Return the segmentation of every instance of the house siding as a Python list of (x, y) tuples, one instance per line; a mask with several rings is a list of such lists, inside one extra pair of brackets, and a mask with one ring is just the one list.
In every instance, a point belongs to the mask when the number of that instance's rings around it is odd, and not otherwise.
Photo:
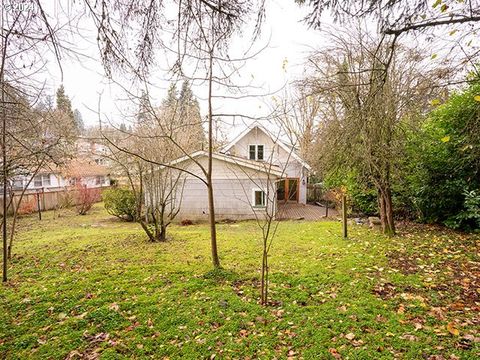
[[(50, 180), (50, 185), (42, 186), (35, 186), (34, 180), (32, 180), (27, 188), (29, 190), (39, 190), (43, 189), (45, 191), (54, 191), (62, 188), (71, 187), (69, 179), (54, 173), (44, 174), (42, 175), (48, 175)], [(110, 185), (110, 180), (108, 176), (102, 176), (103, 180), (99, 185), (97, 182), (96, 176), (86, 176), (81, 178), (81, 183), (89, 188), (105, 187)], [(25, 176), (18, 176), (14, 179), (22, 179), (24, 186), (27, 184), (31, 177)]]
[(257, 144), (265, 146), (264, 153), (264, 157), (265, 161), (272, 161), (273, 164), (278, 166), (284, 173), (283, 177), (290, 178), (299, 178), (299, 203), (306, 204), (307, 200), (307, 172), (304, 166), (282, 147), (273, 141), (272, 138), (257, 127), (254, 127), (243, 137), (236, 142), (228, 152), (232, 155), (239, 157), (248, 158), (249, 154), (249, 145), (255, 145)]
[[(253, 189), (263, 190), (269, 196), (266, 202), (270, 215), (276, 211), (276, 201), (275, 182), (277, 177), (272, 175), (268, 177), (266, 173), (216, 159), (212, 159), (214, 202), (216, 219), (233, 219), (237, 220), (250, 219), (265, 216), (267, 208), (253, 208)], [(183, 173), (183, 185), (178, 186), (176, 198), (181, 199), (179, 205), (180, 209), (175, 220), (208, 220), (208, 197), (207, 188), (204, 182), (195, 176), (205, 179), (204, 175), (198, 165), (188, 160), (179, 166), (192, 174)], [(196, 159), (203, 167), (207, 167), (207, 157)]]
[[(225, 219), (243, 220), (266, 216), (266, 208), (254, 208), (252, 203), (253, 199), (252, 193), (253, 189), (259, 189), (266, 190), (266, 181), (263, 188), (258, 181), (254, 181), (247, 179), (214, 179), (213, 184), (215, 211), (216, 219), (220, 220)], [(187, 177), (183, 188), (182, 199), (180, 206), (180, 210), (177, 216), (177, 220), (208, 220), (209, 211), (208, 206), (208, 198), (206, 185), (198, 179)], [(272, 195), (273, 187), (270, 186), (269, 195), (270, 201), (267, 200), (270, 215), (274, 210), (275, 205)]]

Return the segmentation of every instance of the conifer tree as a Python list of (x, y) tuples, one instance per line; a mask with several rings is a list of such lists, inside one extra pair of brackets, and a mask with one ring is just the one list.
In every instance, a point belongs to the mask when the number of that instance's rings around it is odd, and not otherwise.
[(56, 93), (56, 100), (57, 110), (64, 112), (67, 116), (73, 120), (74, 120), (74, 114), (72, 110), (71, 102), (68, 96), (67, 94), (66, 96), (65, 90), (63, 84), (58, 88), (58, 89)]

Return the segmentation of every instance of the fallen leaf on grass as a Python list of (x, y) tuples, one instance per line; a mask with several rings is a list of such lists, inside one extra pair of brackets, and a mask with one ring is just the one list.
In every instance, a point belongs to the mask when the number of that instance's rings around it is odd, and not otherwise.
[(449, 322), (447, 326), (447, 329), (449, 333), (455, 336), (458, 336), (460, 333), (460, 331), (456, 328), (454, 323), (453, 322)]
[(328, 350), (331, 355), (336, 359), (342, 359), (341, 355), (338, 352), (335, 348), (329, 348), (329, 350)]
[(363, 345), (364, 345), (364, 341), (360, 339), (358, 340), (354, 340), (352, 341), (352, 345), (355, 347), (359, 347)]
[(400, 337), (400, 338), (405, 340), (412, 341), (416, 341), (419, 339), (415, 336), (410, 334), (405, 334), (401, 336)]
[(352, 340), (355, 338), (355, 334), (353, 333), (349, 333), (345, 335), (345, 338), (351, 341)]
[(81, 314), (76, 316), (75, 318), (80, 319), (82, 319), (86, 317), (87, 314), (88, 316), (88, 312), (85, 312)]

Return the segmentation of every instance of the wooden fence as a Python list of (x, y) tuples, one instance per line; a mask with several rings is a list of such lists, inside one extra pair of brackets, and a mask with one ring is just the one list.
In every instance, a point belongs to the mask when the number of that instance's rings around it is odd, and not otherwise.
[[(49, 189), (48, 191), (38, 190), (27, 190), (24, 194), (20, 205), (19, 214), (29, 214), (40, 210), (41, 211), (72, 207), (76, 204), (77, 192), (80, 190), (73, 188), (57, 188), (55, 189)], [(6, 214), (12, 214), (19, 205), (21, 194), (21, 190), (9, 193), (7, 201), (10, 205)], [(3, 197), (0, 196), (0, 216), (3, 216)], [(110, 187), (103, 187), (99, 188), (88, 188), (89, 191), (103, 191), (103, 189)]]

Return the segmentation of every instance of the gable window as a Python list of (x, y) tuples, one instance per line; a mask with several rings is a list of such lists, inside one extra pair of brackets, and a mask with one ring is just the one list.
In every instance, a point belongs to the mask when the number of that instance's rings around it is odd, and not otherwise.
[(256, 146), (254, 145), (249, 145), (249, 159), (252, 160), (256, 160)]
[(254, 190), (253, 191), (253, 206), (256, 207), (264, 207), (266, 206), (266, 202), (265, 193), (263, 190), (256, 189)]
[(264, 145), (257, 145), (257, 160), (264, 160)]
[(249, 159), (252, 160), (264, 160), (264, 145), (249, 145)]

